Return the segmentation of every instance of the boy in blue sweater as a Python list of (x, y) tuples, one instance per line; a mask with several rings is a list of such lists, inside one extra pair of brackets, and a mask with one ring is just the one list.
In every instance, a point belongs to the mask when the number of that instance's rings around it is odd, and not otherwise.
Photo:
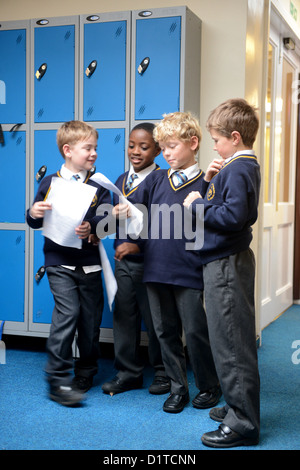
[(148, 238), (145, 242), (144, 280), (147, 284), (147, 288), (154, 327), (159, 340), (166, 372), (171, 381), (171, 392), (163, 406), (164, 412), (175, 413), (181, 412), (189, 401), (189, 394), (183, 336), (184, 331), (188, 354), (199, 392), (192, 402), (196, 408), (208, 408), (218, 403), (221, 393), (208, 338), (206, 317), (203, 305), (203, 289), (202, 270), (198, 251), (187, 248), (193, 238), (189, 236), (189, 232), (184, 215), (182, 204), (189, 192), (201, 188), (203, 173), (199, 168), (195, 158), (201, 141), (201, 131), (198, 121), (188, 113), (175, 112), (165, 116), (154, 130), (154, 137), (163, 151), (163, 155), (170, 166), (169, 170), (160, 170), (149, 175), (140, 189), (141, 201), (148, 209)]
[[(153, 327), (146, 286), (143, 282), (144, 258), (139, 240), (134, 240), (129, 237), (122, 239), (118, 225), (115, 243), (115, 272), (118, 288), (115, 298), (115, 305), (113, 317), (113, 324), (115, 367), (118, 371), (117, 375), (111, 380), (103, 384), (102, 388), (105, 393), (115, 394), (142, 387), (143, 381), (143, 371), (144, 365), (140, 352), (141, 322), (143, 318), (148, 334), (148, 351), (149, 361), (154, 370), (154, 380), (149, 389), (150, 393), (155, 394), (167, 393), (170, 388), (169, 380), (166, 376), (160, 350), (160, 346)], [(118, 177), (115, 184), (130, 203), (136, 204), (140, 203), (140, 190), (142, 183), (153, 171), (157, 172), (160, 168), (153, 162), (160, 152), (160, 148), (153, 139), (154, 123), (140, 123), (133, 128), (129, 136), (128, 151), (128, 156), (130, 163), (130, 169)], [(123, 205), (118, 204), (118, 197), (114, 194), (114, 207), (113, 212), (118, 219)]]
[[(65, 162), (57, 173), (45, 177), (41, 182), (32, 206), (27, 212), (27, 223), (32, 228), (37, 229), (42, 228), (45, 212), (51, 210), (51, 205), (47, 200), (52, 178), (62, 178), (66, 180), (77, 180), (73, 184), (84, 184), (93, 186), (97, 189), (95, 195), (82, 223), (75, 229), (75, 233), (82, 241), (82, 249), (61, 246), (45, 236), (44, 245), (45, 265), (51, 291), (54, 297), (55, 304), (49, 338), (47, 342), (48, 360), (46, 371), (50, 389), (49, 395), (51, 399), (63, 405), (68, 406), (74, 405), (82, 401), (84, 394), (92, 385), (93, 376), (97, 373), (97, 362), (99, 355), (99, 330), (102, 317), (103, 303), (103, 292), (101, 272), (101, 262), (98, 247), (89, 242), (89, 236), (96, 233), (96, 226), (102, 217), (96, 215), (97, 207), (101, 204), (109, 204), (111, 200), (109, 191), (90, 180), (91, 170), (97, 158), (97, 145), (98, 133), (92, 126), (80, 121), (70, 121), (61, 126), (57, 133), (57, 144)], [(80, 357), (75, 364), (75, 376), (72, 381), (71, 373), (73, 369), (72, 345), (77, 328), (78, 334), (78, 345)]]
[(222, 423), (218, 429), (204, 434), (201, 441), (206, 445), (212, 447), (228, 447), (258, 444), (259, 434), (259, 386), (260, 382), (258, 370), (255, 325), (254, 287), (255, 269), (255, 261), (253, 253), (249, 247), (252, 237), (252, 226), (257, 219), (260, 184), (260, 168), (252, 148), (258, 131), (259, 123), (255, 109), (242, 99), (233, 99), (225, 102), (212, 111), (207, 122), (207, 127), (215, 144), (214, 149), (221, 155), (221, 160), (216, 160), (210, 165), (205, 177), (207, 182), (202, 194), (195, 192), (186, 197), (184, 205), (194, 211), (199, 204), (204, 207), (204, 245), (199, 253), (203, 269), (205, 300), (209, 333), (213, 355), (226, 404), (225, 407), (212, 409), (209, 414), (211, 418)]

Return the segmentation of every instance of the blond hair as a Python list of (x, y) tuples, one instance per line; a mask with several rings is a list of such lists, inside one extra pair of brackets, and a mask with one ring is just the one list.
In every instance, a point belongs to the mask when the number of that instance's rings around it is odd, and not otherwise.
[(235, 98), (237, 99), (229, 99), (218, 106), (211, 112), (207, 121), (206, 126), (209, 131), (213, 129), (222, 135), (228, 138), (231, 137), (232, 132), (236, 131), (240, 133), (244, 145), (252, 148), (259, 128), (259, 120), (256, 109), (243, 99)]
[(65, 123), (58, 129), (57, 134), (57, 143), (59, 150), (63, 157), (65, 157), (63, 149), (64, 145), (67, 144), (71, 146), (76, 144), (78, 142), (83, 141), (87, 139), (92, 135), (98, 139), (98, 133), (96, 129), (92, 126), (82, 121), (70, 121)]
[(202, 138), (202, 134), (200, 126), (198, 120), (191, 113), (187, 112), (176, 112), (172, 113), (163, 115), (163, 119), (157, 124), (153, 132), (153, 136), (156, 142), (164, 142), (171, 138), (176, 138), (185, 142), (190, 141), (191, 138), (195, 136), (198, 138), (198, 145), (195, 151), (195, 154), (199, 149), (200, 143)]

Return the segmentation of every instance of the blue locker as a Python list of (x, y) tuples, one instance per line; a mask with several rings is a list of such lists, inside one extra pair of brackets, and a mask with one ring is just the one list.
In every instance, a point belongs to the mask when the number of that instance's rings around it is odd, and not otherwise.
[(7, 124), (26, 123), (26, 29), (17, 29), (15, 30), (6, 30), (0, 31), (0, 49), (1, 53), (0, 70), (0, 124)]
[(35, 176), (42, 166), (46, 166), (46, 171), (45, 175), (49, 175), (59, 170), (64, 162), (64, 160), (58, 149), (56, 142), (56, 130), (36, 130), (34, 133), (34, 194), (36, 194), (38, 187), (39, 183), (36, 179)]
[(7, 223), (25, 223), (25, 195), (26, 173), (26, 133), (21, 131), (15, 131), (13, 132), (3, 132), (4, 138), (4, 144), (0, 146), (1, 171), (3, 176), (0, 187), (0, 197), (1, 203), (0, 222)]
[[(38, 75), (34, 77), (34, 119), (36, 123), (55, 122), (63, 122), (74, 119), (75, 113), (75, 103), (74, 99), (75, 91), (75, 24), (60, 26), (36, 27), (34, 33), (34, 73)], [(43, 64), (46, 64), (46, 69), (42, 69)], [(41, 73), (46, 70), (44, 74)]]
[[(47, 168), (45, 175), (49, 175), (59, 170), (64, 161), (58, 149), (56, 142), (56, 130), (36, 130), (34, 134), (34, 176), (35, 176), (40, 168), (45, 165)], [(52, 314), (54, 303), (46, 273), (39, 282), (33, 279), (33, 323), (51, 323)], [(39, 269), (43, 266), (44, 262), (43, 246), (44, 240), (41, 230), (34, 231), (34, 263), (32, 276), (34, 278)], [(34, 195), (38, 189), (39, 182), (34, 178)]]
[[(179, 110), (180, 88), (180, 62), (181, 40), (181, 16), (176, 17), (138, 19), (136, 22), (136, 39), (135, 76), (135, 120), (157, 120), (161, 119), (163, 114)], [(148, 58), (149, 60), (148, 66), (143, 72), (143, 61)]]
[(96, 128), (99, 134), (98, 143), (98, 150), (97, 148), (98, 157), (96, 163), (96, 171), (102, 173), (114, 183), (120, 174), (125, 171), (124, 164), (125, 140), (125, 129), (116, 128), (118, 129), (112, 128), (102, 129)]
[(0, 304), (1, 319), (7, 321), (20, 322), (24, 322), (24, 306), (25, 266), (25, 231), (19, 230), (0, 230), (1, 259), (0, 282), (1, 289)]
[[(84, 72), (84, 80), (83, 85), (84, 89), (83, 116), (84, 121), (122, 121), (125, 119), (126, 81), (126, 45), (127, 23), (124, 19), (124, 21), (115, 21), (91, 24), (84, 24)], [(90, 65), (91, 71), (86, 73)], [(93, 68), (93, 63), (96, 68)]]
[[(120, 174), (124, 172), (124, 161), (125, 129), (110, 129), (97, 129), (99, 134), (98, 145), (98, 158), (96, 162), (96, 170), (102, 173), (114, 182)], [(51, 174), (59, 170), (64, 161), (58, 150), (56, 143), (56, 130), (40, 130), (35, 132), (35, 152), (34, 175), (44, 165), (48, 166), (46, 174)], [(34, 279), (33, 284), (33, 323), (51, 323), (52, 312), (54, 305), (53, 297), (50, 291), (46, 273), (43, 278), (38, 282)], [(43, 265), (44, 261), (43, 248), (43, 238), (42, 231), (35, 231), (34, 236), (34, 262), (33, 277)], [(105, 295), (105, 303), (103, 317), (102, 327), (112, 328), (112, 314), (109, 309), (107, 302), (106, 292)], [(108, 238), (103, 242), (113, 269), (114, 267), (114, 260), (113, 239)], [(39, 183), (35, 180), (35, 194)]]
[(54, 302), (52, 294), (49, 287), (48, 278), (45, 272), (44, 275), (39, 281), (35, 279), (35, 277), (39, 270), (43, 267), (44, 263), (44, 257), (43, 250), (44, 238), (41, 230), (34, 231), (34, 259), (33, 274), (34, 278), (33, 283), (33, 306), (32, 319), (33, 323), (40, 323), (49, 324), (51, 323), (52, 313), (54, 306)]

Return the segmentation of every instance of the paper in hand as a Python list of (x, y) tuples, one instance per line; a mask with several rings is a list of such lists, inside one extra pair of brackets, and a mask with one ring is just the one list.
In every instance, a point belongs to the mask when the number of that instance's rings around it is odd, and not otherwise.
[(143, 213), (138, 209), (129, 201), (124, 197), (119, 189), (104, 175), (98, 172), (91, 177), (91, 181), (92, 180), (119, 196), (120, 203), (127, 204), (130, 208), (130, 217), (128, 218), (127, 231), (128, 235), (133, 235), (137, 237), (142, 232), (143, 226)]
[(75, 228), (81, 225), (85, 215), (89, 208), (96, 192), (96, 188), (88, 185), (66, 180), (60, 178), (54, 177), (51, 182), (51, 186), (47, 200), (52, 205), (52, 209), (45, 212), (43, 224), (43, 235), (60, 245), (80, 249), (82, 246), (82, 241), (75, 233)]

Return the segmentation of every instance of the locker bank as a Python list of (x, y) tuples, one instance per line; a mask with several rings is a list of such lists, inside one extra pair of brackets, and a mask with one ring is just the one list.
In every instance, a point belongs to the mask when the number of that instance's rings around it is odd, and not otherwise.
[[(30, 230), (25, 223), (25, 211), (30, 206), (42, 177), (58, 170), (64, 162), (56, 146), (56, 131), (64, 121), (80, 119), (90, 123), (99, 131), (97, 170), (104, 174), (113, 182), (128, 168), (127, 155), (127, 143), (130, 130), (137, 122), (161, 120), (163, 113), (187, 109), (199, 116), (200, 80), (201, 20), (186, 7), (168, 8), (152, 9), (151, 13), (141, 10), (66, 17), (37, 18), (26, 21), (1, 22), (0, 47), (1, 52), (0, 75), (5, 97), (0, 107), (0, 120), (2, 131), (2, 143), (0, 147), (0, 157), (4, 174), (13, 176), (4, 180), (0, 188), (2, 207), (0, 217), (0, 243), (4, 248), (0, 271), (0, 283), (3, 294), (0, 299), (1, 319), (5, 320), (5, 334), (48, 336), (54, 303), (43, 267), (43, 232)], [(100, 340), (112, 341), (112, 313), (105, 302)], [(113, 267), (113, 238), (109, 237), (103, 241)], [(162, 167), (166, 167), (161, 154), (155, 161)], [(11, 58), (17, 73), (11, 73)]]

